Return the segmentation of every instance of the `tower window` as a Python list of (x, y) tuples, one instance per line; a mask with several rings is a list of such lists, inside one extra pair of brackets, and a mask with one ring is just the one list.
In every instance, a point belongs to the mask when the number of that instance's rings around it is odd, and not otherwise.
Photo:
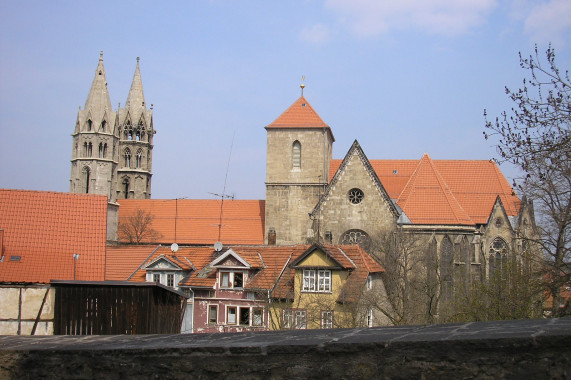
[(129, 149), (127, 147), (124, 152), (124, 167), (130, 167), (131, 165), (131, 154)]
[(293, 144), (292, 149), (292, 167), (295, 168), (301, 168), (301, 145), (299, 141), (295, 141)]
[(87, 166), (82, 169), (82, 189), (83, 189), (85, 193), (89, 193), (90, 172), (89, 166), (88, 168)]
[(88, 157), (92, 157), (92, 148), (93, 146), (91, 142), (89, 142), (87, 146), (87, 155)]
[(105, 130), (106, 125), (106, 121), (104, 119), (101, 124), (101, 131), (104, 132)]
[(142, 150), (139, 149), (137, 152), (136, 157), (136, 168), (141, 168), (142, 158)]
[(87, 131), (91, 131), (92, 129), (92, 121), (89, 119), (87, 122)]
[(129, 191), (129, 184), (130, 186), (129, 180), (128, 178), (124, 178), (123, 182), (124, 190), (124, 198), (127, 199), (128, 199)]
[(103, 150), (103, 143), (100, 143), (99, 146), (99, 158), (103, 158), (104, 157)]

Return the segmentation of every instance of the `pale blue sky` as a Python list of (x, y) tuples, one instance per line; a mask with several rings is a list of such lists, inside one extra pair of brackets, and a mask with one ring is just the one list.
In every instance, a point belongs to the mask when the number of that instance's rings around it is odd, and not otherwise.
[[(484, 107), (493, 115), (512, 107), (504, 92), (505, 85), (518, 89), (526, 72), (519, 68), (518, 53), (531, 54), (536, 42), (543, 52), (551, 41), (556, 50), (559, 68), (571, 67), (571, 0), (412, 0), (390, 1), (356, 0), (256, 1), (0, 1), (0, 188), (68, 191), (73, 130), (78, 108), (84, 105), (102, 49), (112, 104), (125, 103), (138, 56), (147, 104), (154, 104), (155, 145), (153, 167), (153, 198), (212, 198), (211, 193), (222, 193), (230, 147), (234, 138), (226, 192), (242, 199), (264, 199), (266, 127), (299, 97), (301, 75), (306, 75), (305, 96), (335, 134), (334, 158), (343, 158), (355, 138), (359, 141), (369, 159), (419, 159), (425, 151), (434, 159), (488, 159), (496, 155), (493, 146), (482, 138)], [(516, 173), (505, 165), (500, 166), (509, 178)]]

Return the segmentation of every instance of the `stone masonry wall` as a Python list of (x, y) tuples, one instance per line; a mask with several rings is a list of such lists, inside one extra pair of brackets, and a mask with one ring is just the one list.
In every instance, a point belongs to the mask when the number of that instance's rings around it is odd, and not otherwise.
[(201, 379), (439, 379), (567, 379), (571, 377), (571, 319), (544, 319), (423, 326), (320, 330), (301, 330), (254, 333), (123, 336), (52, 336), (40, 337), (0, 336), (0, 379), (121, 379), (126, 378), (149, 379), (192, 378)]

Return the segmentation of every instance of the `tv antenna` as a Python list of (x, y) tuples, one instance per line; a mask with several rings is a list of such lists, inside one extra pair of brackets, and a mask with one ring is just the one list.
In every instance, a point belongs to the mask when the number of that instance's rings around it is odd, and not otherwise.
[(226, 192), (227, 179), (228, 175), (231, 156), (235, 134), (234, 131), (232, 138), (231, 145), (228, 158), (223, 190), (222, 194), (213, 193), (209, 193), (221, 199), (220, 208), (218, 228), (218, 239), (217, 243), (222, 241), (221, 240), (222, 219), (223, 217), (223, 204), (225, 199), (234, 199), (234, 195), (227, 195)]

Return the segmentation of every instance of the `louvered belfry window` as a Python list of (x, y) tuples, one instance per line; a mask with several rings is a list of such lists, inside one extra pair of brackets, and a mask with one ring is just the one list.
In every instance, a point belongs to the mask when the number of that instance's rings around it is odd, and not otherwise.
[(293, 144), (292, 151), (292, 164), (293, 168), (301, 168), (301, 145), (299, 141), (295, 141)]

